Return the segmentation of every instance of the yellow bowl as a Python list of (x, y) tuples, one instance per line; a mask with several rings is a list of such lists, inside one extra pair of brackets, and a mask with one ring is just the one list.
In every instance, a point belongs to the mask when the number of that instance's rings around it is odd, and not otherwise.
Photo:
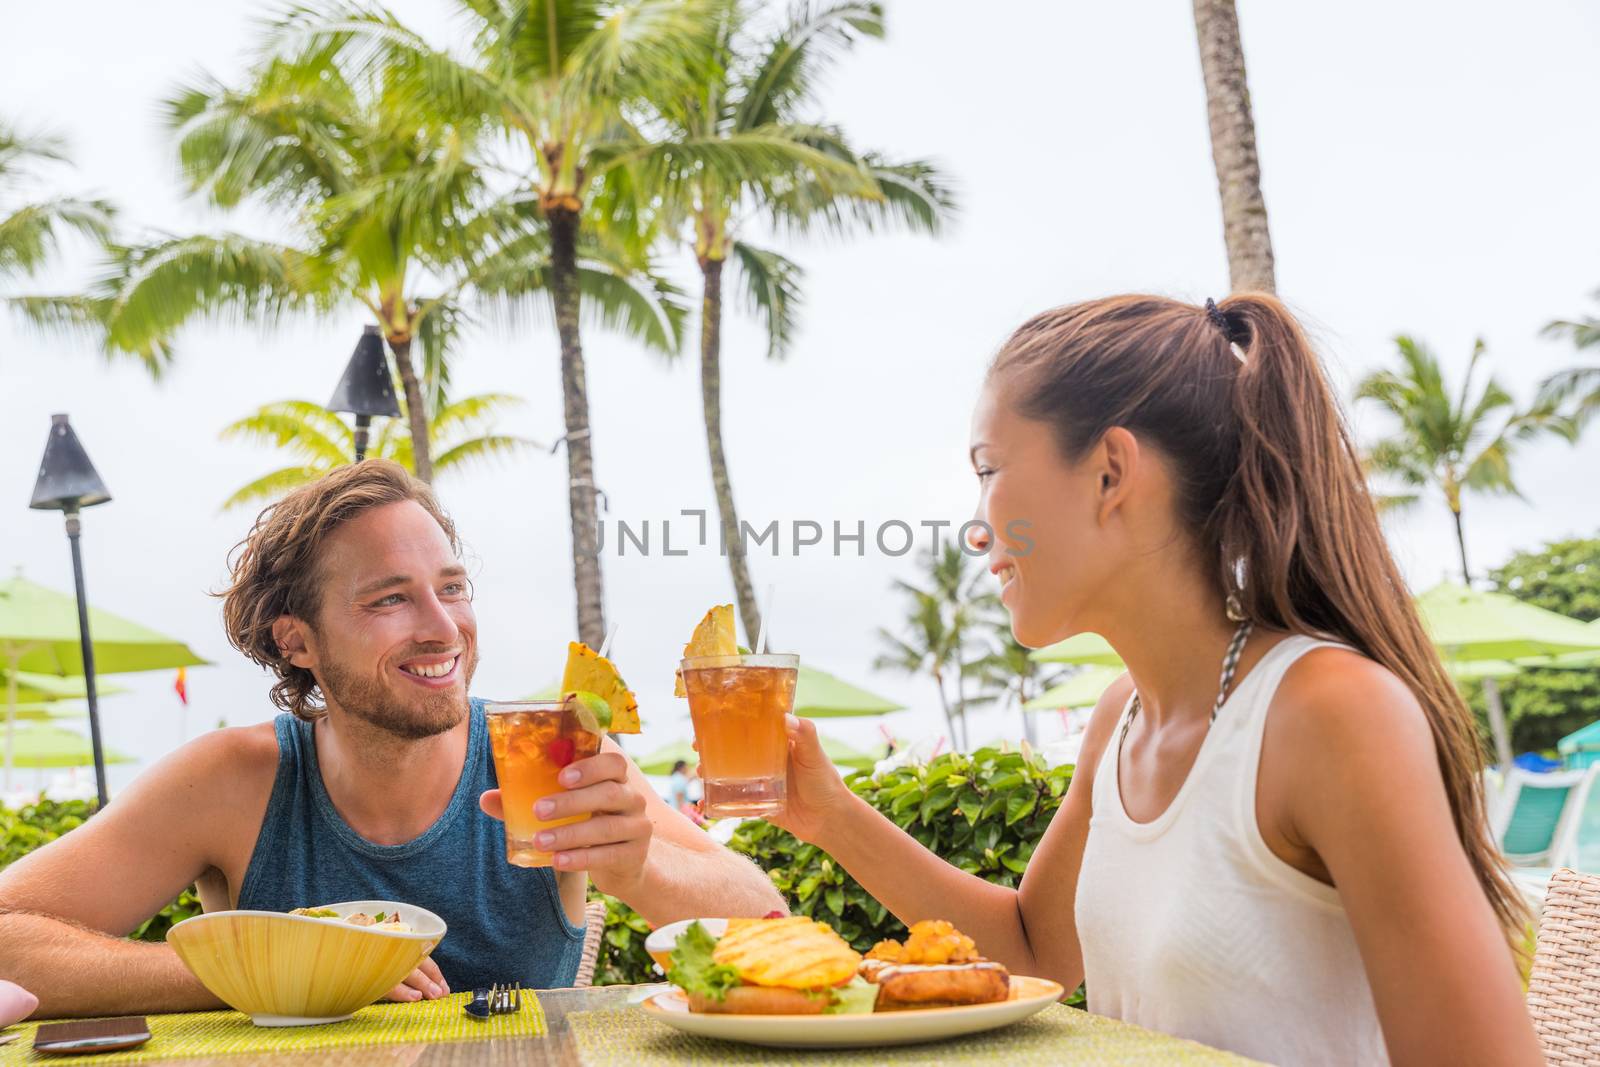
[(328, 905), (342, 917), (357, 913), (397, 912), (415, 931), (408, 933), (356, 926), (342, 921), (259, 911), (226, 911), (202, 914), (172, 926), (166, 938), (184, 963), (209, 991), (262, 1026), (291, 1026), (341, 1021), (387, 994), (444, 938), (447, 924), (434, 913), (406, 904), (389, 901), (361, 901)]

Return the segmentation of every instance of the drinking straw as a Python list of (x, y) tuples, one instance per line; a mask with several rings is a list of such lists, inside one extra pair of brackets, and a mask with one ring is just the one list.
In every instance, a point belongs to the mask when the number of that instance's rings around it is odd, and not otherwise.
[(620, 626), (620, 622), (613, 622), (598, 652), (598, 656), (604, 658), (607, 654), (613, 642), (615, 636)]
[(765, 602), (761, 610), (761, 623), (757, 641), (757, 654), (764, 656), (767, 652), (767, 638), (769, 630), (769, 624), (775, 596), (775, 584), (769, 583), (766, 589)]

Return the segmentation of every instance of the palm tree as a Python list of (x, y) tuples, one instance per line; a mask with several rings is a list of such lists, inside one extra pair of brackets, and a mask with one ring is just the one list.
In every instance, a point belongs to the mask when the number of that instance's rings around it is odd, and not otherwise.
[[(57, 137), (27, 136), (0, 121), (0, 287), (32, 276), (45, 267), (68, 233), (75, 233), (101, 243), (109, 239), (114, 211), (107, 201), (64, 196), (33, 197), (46, 180), (37, 170), (66, 161), (64, 145)], [(0, 303), (36, 321), (49, 321), (48, 308), (55, 305), (57, 298), (0, 293)]]
[(1195, 21), (1205, 87), (1210, 134), (1222, 208), (1231, 290), (1275, 292), (1275, 268), (1265, 203), (1235, 0), (1194, 0)]
[(681, 96), (685, 82), (703, 66), (714, 0), (456, 0), (457, 15), (469, 29), (471, 45), (464, 57), (431, 44), (381, 7), (337, 2), (292, 10), (275, 27), (277, 52), (315, 58), (331, 50), (352, 58), (358, 70), (377, 71), (411, 110), (446, 121), (494, 124), (511, 136), (532, 161), (524, 190), (548, 229), (549, 261), (545, 279), (559, 339), (579, 639), (597, 648), (604, 638), (603, 584), (598, 551), (595, 469), (580, 321), (580, 276), (586, 237), (601, 219), (630, 251), (648, 247), (655, 189), (650, 178), (696, 166), (714, 170), (727, 166), (725, 145), (659, 142), (643, 120), (649, 101)]
[[(1600, 363), (1573, 367), (1557, 373), (1541, 384), (1539, 398), (1541, 403), (1559, 404), (1576, 397), (1571, 416), (1580, 427), (1600, 410)], [(1568, 338), (1577, 350), (1600, 349), (1600, 318), (1586, 316), (1580, 320), (1559, 320), (1549, 323), (1543, 330), (1544, 334)], [(1600, 291), (1595, 296), (1600, 300)]]
[(993, 620), (994, 629), (992, 650), (976, 662), (973, 672), (977, 683), (979, 699), (984, 703), (1016, 707), (1022, 718), (1023, 736), (1032, 741), (1032, 718), (1025, 705), (1058, 681), (1066, 673), (1061, 669), (1031, 659), (1031, 650), (1017, 642), (1005, 617), (997, 614)]
[(702, 277), (701, 382), (705, 431), (724, 544), (745, 633), (753, 647), (762, 626), (735, 505), (721, 425), (720, 373), (724, 267), (731, 262), (744, 304), (762, 319), (768, 336), (767, 357), (776, 360), (786, 357), (793, 337), (803, 270), (775, 250), (759, 247), (740, 236), (743, 225), (760, 216), (795, 231), (819, 227), (842, 237), (892, 224), (935, 233), (953, 210), (952, 197), (934, 166), (922, 160), (896, 164), (853, 150), (839, 130), (814, 119), (815, 85), (822, 68), (861, 36), (883, 36), (882, 4), (847, 0), (820, 9), (807, 2), (791, 7), (787, 20), (768, 36), (755, 34), (750, 6), (737, 0), (724, 0), (716, 13), (714, 45), (702, 58), (706, 66), (683, 97), (659, 104), (677, 142), (720, 146), (728, 164), (715, 170), (695, 166), (665, 183), (676, 198), (666, 206), (676, 234), (692, 249)]
[(1572, 440), (1576, 426), (1543, 401), (1526, 410), (1518, 410), (1512, 396), (1492, 377), (1475, 391), (1474, 375), (1487, 350), (1482, 338), (1476, 341), (1458, 394), (1452, 397), (1437, 358), (1423, 343), (1402, 335), (1395, 340), (1402, 368), (1376, 371), (1357, 384), (1356, 399), (1373, 401), (1399, 421), (1398, 431), (1373, 445), (1366, 458), (1369, 471), (1395, 478), (1411, 491), (1387, 499), (1395, 507), (1416, 503), (1420, 489), (1432, 486), (1441, 492), (1454, 520), (1464, 583), (1471, 584), (1462, 513), (1466, 491), (1519, 495), (1512, 473), (1512, 460), (1516, 445), (1550, 432)]
[(926, 570), (927, 586), (920, 586), (898, 579), (893, 586), (907, 596), (909, 609), (904, 637), (880, 628), (879, 634), (885, 650), (875, 660), (874, 668), (930, 677), (936, 686), (952, 744), (968, 745), (966, 712), (971, 701), (965, 686), (983, 652), (983, 622), (998, 602), (994, 594), (977, 591), (986, 574), (981, 567), (971, 571), (969, 558), (958, 545), (950, 544), (938, 553), (925, 553), (921, 561)]
[[(106, 271), (79, 303), (76, 318), (100, 328), (108, 354), (135, 354), (156, 375), (174, 358), (173, 334), (186, 323), (201, 316), (270, 325), (289, 311), (328, 312), (355, 301), (366, 308), (386, 338), (406, 398), (419, 478), (432, 479), (426, 410), (410, 348), (430, 315), (448, 313), (468, 277), (462, 263), (483, 254), (467, 242), (488, 243), (490, 220), (474, 211), (482, 195), (479, 166), (461, 129), (423, 123), (386, 104), (378, 85), (359, 90), (325, 54), (314, 70), (268, 62), (237, 90), (206, 76), (162, 102), (188, 190), (223, 210), (254, 202), (285, 215), (295, 236), (289, 243), (274, 243), (232, 233), (170, 237), (113, 249)], [(429, 197), (407, 200), (374, 196), (386, 176), (424, 175)], [(415, 290), (430, 280), (443, 293), (424, 300)]]
[[(222, 506), (226, 510), (273, 499), (352, 461), (354, 442), (351, 426), (325, 407), (302, 399), (271, 403), (223, 428), (220, 438), (270, 445), (289, 455), (295, 462), (256, 478), (234, 492)], [(536, 442), (493, 431), (493, 417), (524, 402), (508, 394), (481, 394), (433, 405), (428, 430), (436, 474), (443, 476), (483, 461), (512, 456), (537, 447)], [(411, 431), (401, 432), (399, 420), (386, 420), (375, 434), (367, 456), (393, 460), (415, 472)]]

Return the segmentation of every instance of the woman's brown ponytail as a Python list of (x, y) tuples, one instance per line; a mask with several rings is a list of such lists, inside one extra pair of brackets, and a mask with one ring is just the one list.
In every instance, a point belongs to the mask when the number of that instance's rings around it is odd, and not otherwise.
[(1350, 645), (1399, 676), (1414, 693), (1428, 718), (1459, 839), (1510, 941), (1521, 946), (1527, 912), (1489, 835), (1482, 785), (1483, 756), (1473, 719), (1428, 638), (1380, 528), (1359, 459), (1322, 366), (1299, 324), (1275, 297), (1252, 292), (1203, 308), (1153, 296), (1112, 297), (1047, 311), (1020, 327), (997, 356), (990, 375), (1017, 376), (1011, 393), (1023, 415), (1052, 423), (1066, 458), (1074, 461), (1116, 425), (1159, 447), (1175, 468), (1182, 512), (1204, 558), (1215, 561), (1219, 592), (1257, 624), (1290, 632), (1326, 635)]

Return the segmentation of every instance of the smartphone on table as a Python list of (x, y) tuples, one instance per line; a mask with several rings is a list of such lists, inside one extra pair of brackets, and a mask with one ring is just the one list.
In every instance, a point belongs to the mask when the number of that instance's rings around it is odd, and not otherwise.
[(46, 1054), (80, 1054), (124, 1050), (142, 1045), (151, 1039), (145, 1016), (130, 1016), (118, 1018), (41, 1024), (35, 1034), (33, 1047), (36, 1052)]

